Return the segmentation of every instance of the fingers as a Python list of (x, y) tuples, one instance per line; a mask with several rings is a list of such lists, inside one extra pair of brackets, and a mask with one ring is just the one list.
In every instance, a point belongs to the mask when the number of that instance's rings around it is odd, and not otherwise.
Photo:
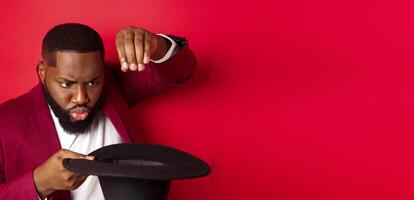
[[(87, 176), (87, 175), (72, 172), (68, 170), (66, 170), (61, 164), (61, 169), (62, 169), (61, 173), (64, 178), (62, 179), (65, 180), (64, 187), (65, 185), (65, 189), (72, 190), (73, 190), (77, 188), (86, 180)], [(66, 158), (77, 159), (81, 159), (94, 160), (94, 156), (87, 156), (68, 150), (63, 149), (59, 151), (60, 155), (60, 159), (62, 160)]]
[(135, 50), (136, 60), (138, 64), (138, 70), (140, 71), (144, 70), (143, 60), (144, 52), (144, 40), (145, 34), (143, 34), (140, 32), (134, 32), (134, 40)]
[(75, 180), (74, 178), (73, 184), (71, 190), (73, 190), (77, 188), (86, 180), (87, 176), (82, 176), (84, 175), (80, 176), (78, 176)]
[(120, 35), (124, 33), (119, 32), (117, 35), (116, 40), (116, 45), (117, 51), (119, 58), (121, 66), (121, 70), (125, 72), (128, 71), (128, 64), (126, 60), (126, 54), (124, 46), (123, 34), (122, 36)]
[(144, 52), (144, 61), (143, 59), (144, 64), (148, 64), (150, 60), (150, 57), (152, 53), (151, 50), (151, 46), (153, 37), (152, 34), (146, 32), (145, 35)]
[(60, 189), (71, 190), (77, 189), (85, 180), (86, 180), (87, 176), (79, 174), (71, 174), (69, 173), (63, 176), (65, 177), (64, 179), (63, 188)]
[(121, 70), (125, 72), (129, 70), (134, 71), (142, 71), (146, 68), (144, 64), (148, 64), (150, 61), (151, 55), (156, 45), (153, 41), (155, 36), (154, 34), (150, 32), (140, 28), (133, 27), (129, 27), (122, 30), (117, 34), (116, 39), (116, 43), (117, 51), (119, 58), (121, 66)]
[(129, 69), (132, 71), (134, 71), (138, 69), (136, 57), (134, 41), (135, 37), (133, 33), (126, 33), (124, 36), (124, 46), (126, 54), (126, 59), (129, 65)]
[(79, 159), (86, 159), (87, 156), (83, 155), (84, 154), (79, 154), (79, 153), (64, 149), (61, 149), (58, 153), (59, 155), (59, 159), (63, 159), (62, 160), (66, 158)]
[(85, 156), (85, 159), (90, 160), (94, 160), (96, 158), (93, 156)]
[(69, 158), (72, 159), (80, 159), (93, 160), (96, 158), (93, 156), (86, 156), (82, 154), (77, 153), (69, 150), (63, 149), (61, 149), (57, 154), (57, 159), (56, 161), (59, 168), (62, 172), (69, 172), (69, 174), (77, 174), (70, 171), (69, 171), (64, 167), (62, 162), (64, 158), (65, 159)]
[(62, 161), (67, 158), (76, 159), (85, 159), (92, 160), (95, 158), (92, 156), (86, 156), (69, 150), (61, 149), (53, 155), (41, 165), (33, 170), (33, 176), (36, 188), (41, 196), (41, 197), (45, 197), (52, 193), (53, 191), (58, 190), (70, 190), (78, 188), (85, 180), (87, 177), (86, 175), (72, 172), (64, 168)]

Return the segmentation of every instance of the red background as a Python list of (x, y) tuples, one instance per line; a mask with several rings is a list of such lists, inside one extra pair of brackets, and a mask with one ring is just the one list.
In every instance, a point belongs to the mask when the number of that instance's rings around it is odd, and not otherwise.
[(28, 1), (0, 1), (0, 79), (0, 102), (24, 93), (36, 84), (35, 65), (40, 56), (41, 40), (46, 31), (56, 24), (66, 22), (81, 22), (94, 27), (104, 37), (108, 54), (107, 60), (115, 60), (114, 35), (118, 29), (130, 24), (143, 27), (154, 32), (170, 33), (187, 37), (198, 59), (198, 69), (193, 79), (186, 84), (166, 94), (146, 101), (132, 110), (137, 120), (136, 130), (141, 141), (170, 145), (201, 157), (211, 165), (213, 172), (206, 178), (176, 181), (171, 191), (170, 200), (278, 199), (289, 200), (314, 199), (323, 200), (344, 199), (414, 199), (413, 125), (414, 98), (413, 91), (413, 4), (408, 1), (349, 0), (243, 1), (210, 0), (206, 1), (173, 0), (109, 1)]

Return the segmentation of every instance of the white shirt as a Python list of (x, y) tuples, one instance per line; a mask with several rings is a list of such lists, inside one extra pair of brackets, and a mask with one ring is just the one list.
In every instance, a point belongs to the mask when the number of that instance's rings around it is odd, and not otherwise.
[[(60, 125), (59, 121), (51, 110), (51, 114), (53, 119), (60, 143), (62, 148), (82, 154), (87, 155), (95, 150), (105, 146), (113, 144), (122, 143), (122, 141), (118, 133), (109, 119), (102, 112), (98, 112), (91, 126), (86, 133), (76, 135), (74, 134), (70, 134), (63, 129)], [(105, 200), (100, 186), (98, 177), (90, 175), (85, 181), (82, 185), (75, 190), (71, 191), (72, 199), (75, 200)]]

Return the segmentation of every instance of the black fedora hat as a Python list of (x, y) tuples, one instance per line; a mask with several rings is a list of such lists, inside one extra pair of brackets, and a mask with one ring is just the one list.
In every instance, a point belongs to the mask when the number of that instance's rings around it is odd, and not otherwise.
[(88, 175), (94, 175), (98, 176), (103, 193), (106, 200), (128, 200), (132, 199), (153, 200), (167, 200), (170, 185), (170, 181), (176, 179), (184, 179), (201, 177), (210, 174), (210, 167), (203, 161), (185, 152), (169, 147), (159, 145), (147, 144), (116, 144), (103, 147), (89, 154), (95, 156), (95, 160), (73, 159), (63, 159), (63, 166), (70, 171)]

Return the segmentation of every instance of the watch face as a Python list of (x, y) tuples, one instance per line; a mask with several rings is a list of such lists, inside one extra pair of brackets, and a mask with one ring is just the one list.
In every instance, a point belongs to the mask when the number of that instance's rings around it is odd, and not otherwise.
[(171, 35), (167, 35), (176, 42), (178, 46), (184, 46), (188, 44), (187, 40), (185, 38)]
[(177, 44), (179, 44), (180, 46), (184, 46), (187, 45), (187, 40), (180, 40), (175, 42), (177, 42)]

